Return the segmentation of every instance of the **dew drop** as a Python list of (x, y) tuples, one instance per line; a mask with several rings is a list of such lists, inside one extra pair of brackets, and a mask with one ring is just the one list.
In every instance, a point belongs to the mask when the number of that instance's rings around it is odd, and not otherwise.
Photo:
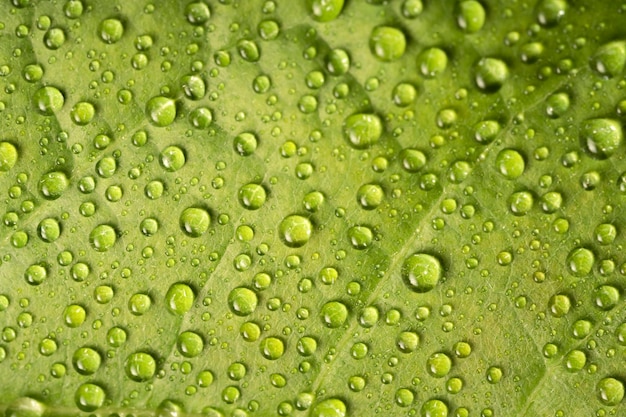
[(476, 63), (475, 72), (475, 81), (477, 86), (482, 90), (486, 92), (491, 93), (499, 90), (509, 77), (509, 70), (507, 64), (500, 59), (488, 57), (489, 58), (483, 58)]
[(595, 261), (595, 257), (592, 251), (588, 249), (584, 248), (576, 248), (568, 254), (566, 263), (569, 271), (573, 275), (577, 277), (584, 277), (590, 274), (594, 265)]
[(109, 250), (116, 242), (117, 238), (117, 234), (114, 228), (109, 225), (103, 224), (94, 228), (91, 232), (89, 236), (89, 242), (92, 248), (99, 252), (105, 252)]
[(63, 106), (65, 102), (65, 98), (61, 91), (55, 87), (51, 86), (47, 86), (41, 88), (34, 93), (33, 98), (33, 102), (36, 108), (44, 115), (52, 115), (58, 112)]
[(284, 218), (279, 225), (279, 234), (282, 240), (287, 246), (296, 248), (305, 245), (309, 240), (311, 236), (313, 227), (309, 219), (299, 215), (291, 215)]
[(106, 392), (99, 386), (92, 383), (84, 383), (77, 388), (74, 398), (76, 404), (79, 409), (85, 412), (91, 412), (103, 406), (106, 399)]
[(338, 328), (344, 325), (347, 319), (349, 314), (348, 309), (345, 304), (338, 301), (331, 301), (323, 305), (320, 312), (320, 316), (324, 325), (330, 328)]
[(176, 103), (172, 99), (162, 96), (155, 96), (147, 101), (145, 111), (152, 124), (159, 127), (163, 127), (171, 125), (174, 121), (177, 115)]
[(74, 367), (79, 374), (84, 375), (89, 375), (93, 374), (100, 368), (102, 361), (100, 354), (95, 350), (91, 348), (87, 347), (83, 347), (76, 350), (72, 358), (72, 362)]
[(179, 146), (171, 145), (162, 150), (160, 154), (160, 163), (166, 171), (171, 172), (175, 172), (181, 169), (185, 165), (186, 161), (186, 157), (184, 152)]
[(373, 239), (373, 232), (369, 227), (365, 226), (355, 226), (348, 229), (348, 238), (353, 248), (358, 250), (362, 250), (366, 249), (371, 246)]
[(246, 316), (252, 314), (256, 310), (258, 303), (258, 298), (256, 292), (244, 287), (237, 287), (230, 292), (228, 296), (228, 304), (232, 312), (240, 316)]
[(182, 316), (188, 312), (193, 306), (195, 296), (193, 291), (188, 284), (178, 282), (170, 286), (165, 296), (165, 304), (169, 311), (178, 316)]
[(99, 26), (98, 31), (99, 36), (104, 42), (108, 44), (112, 44), (118, 42), (122, 37), (124, 33), (124, 27), (121, 21), (117, 19), (113, 18), (109, 18), (102, 21)]
[(69, 181), (67, 177), (63, 172), (58, 171), (54, 171), (43, 175), (39, 181), (39, 190), (45, 199), (50, 200), (54, 200), (60, 197), (69, 185)]
[(412, 290), (419, 293), (431, 291), (437, 284), (441, 278), (442, 272), (442, 267), (438, 259), (431, 255), (423, 253), (416, 253), (407, 258), (404, 262), (402, 268), (402, 276), (406, 285)]
[(406, 38), (403, 32), (396, 28), (388, 26), (377, 26), (371, 33), (369, 40), (370, 48), (375, 57), (384, 62), (388, 62), (396, 60), (403, 56), (406, 48)]
[(345, 417), (347, 414), (347, 409), (346, 405), (342, 400), (335, 398), (330, 398), (320, 402), (312, 409), (311, 413), (311, 417)]
[(208, 231), (211, 221), (210, 215), (205, 209), (197, 207), (189, 207), (182, 211), (179, 219), (179, 223), (182, 230), (190, 237), (199, 237)]
[(137, 352), (128, 356), (125, 363), (125, 370), (127, 377), (136, 382), (143, 382), (152, 379), (155, 374), (157, 365), (156, 366), (156, 361), (151, 354), (143, 352)]
[(605, 159), (613, 155), (621, 145), (623, 141), (623, 133), (621, 125), (618, 121), (610, 119), (592, 119), (584, 122), (581, 127), (580, 132), (581, 140), (587, 151), (593, 156), (599, 159)]
[(456, 19), (458, 27), (467, 33), (474, 33), (480, 30), (484, 26), (486, 13), (484, 8), (479, 1), (472, 0), (467, 0), (459, 3), (457, 7)]
[(197, 356), (201, 353), (204, 348), (204, 342), (200, 335), (194, 332), (190, 331), (185, 331), (178, 336), (177, 341), (177, 348), (181, 355), (188, 358), (192, 358)]
[(344, 136), (353, 147), (357, 149), (365, 149), (370, 147), (378, 142), (383, 132), (383, 126), (379, 117), (375, 114), (360, 113), (354, 114), (345, 119), (343, 126)]
[(245, 185), (240, 188), (238, 194), (238, 198), (240, 203), (245, 209), (252, 210), (257, 210), (262, 207), (265, 203), (267, 194), (264, 187), (258, 184), (250, 183)]
[(560, 318), (566, 315), (570, 311), (571, 307), (571, 301), (568, 295), (564, 294), (554, 294), (550, 299), (548, 303), (548, 308), (551, 315), (557, 318)]
[(16, 147), (12, 143), (3, 141), (0, 144), (0, 172), (6, 172), (13, 168), (18, 158), (18, 152)]
[(269, 360), (276, 360), (283, 356), (285, 349), (284, 343), (281, 339), (274, 337), (267, 337), (261, 341), (260, 346), (260, 350), (263, 357)]
[(341, 14), (344, 4), (344, 0), (307, 0), (307, 10), (314, 20), (322, 22), (326, 22), (331, 21), (335, 19)]
[(201, 1), (195, 1), (188, 4), (185, 9), (185, 17), (190, 24), (197, 25), (201, 25), (207, 22), (211, 16), (210, 10), (207, 4)]
[(94, 105), (88, 102), (79, 102), (74, 105), (70, 111), (70, 116), (72, 121), (79, 126), (83, 126), (89, 124), (95, 116), (96, 111)]
[(440, 48), (433, 47), (425, 50), (420, 53), (417, 59), (417, 67), (422, 75), (427, 78), (433, 78), (444, 72), (447, 67), (448, 61), (448, 57), (445, 51)]
[(597, 395), (600, 401), (604, 404), (610, 406), (618, 405), (622, 401), (624, 397), (625, 391), (623, 382), (615, 378), (611, 377), (607, 377), (600, 380), (596, 386)]

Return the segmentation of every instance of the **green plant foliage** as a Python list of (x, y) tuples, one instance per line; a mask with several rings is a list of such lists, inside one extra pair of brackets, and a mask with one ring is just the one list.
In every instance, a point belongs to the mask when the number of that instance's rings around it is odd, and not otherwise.
[(611, 1), (399, 0), (159, 0), (117, 1), (75, 0), (1, 0), (0, 10), (0, 308), (0, 413), (7, 417), (78, 416), (288, 416), (335, 417), (352, 416), (491, 417), (624, 415), (626, 340), (625, 278), (626, 180), (624, 129), (626, 110), (626, 4)]

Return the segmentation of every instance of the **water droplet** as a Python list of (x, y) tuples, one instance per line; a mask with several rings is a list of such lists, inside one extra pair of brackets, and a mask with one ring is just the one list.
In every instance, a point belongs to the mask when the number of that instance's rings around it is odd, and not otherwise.
[(523, 216), (527, 214), (532, 208), (534, 204), (534, 197), (530, 192), (526, 191), (522, 191), (511, 194), (508, 200), (509, 206), (512, 213), (517, 216)]
[(33, 102), (36, 108), (44, 115), (52, 115), (58, 112), (63, 106), (65, 102), (65, 98), (61, 91), (55, 87), (51, 86), (47, 86), (41, 88), (34, 93), (33, 98)]
[(191, 237), (199, 237), (208, 231), (211, 221), (210, 215), (205, 209), (197, 207), (191, 207), (184, 209), (180, 216), (179, 223), (182, 230)]
[(76, 19), (82, 16), (84, 10), (84, 6), (81, 0), (68, 0), (63, 7), (64, 15), (70, 19)]
[(287, 246), (296, 248), (305, 245), (309, 240), (311, 236), (313, 227), (309, 219), (299, 215), (291, 215), (284, 218), (279, 225), (279, 234), (282, 240)]
[(421, 151), (417, 149), (411, 148), (406, 148), (401, 151), (399, 155), (402, 164), (402, 168), (406, 171), (412, 173), (417, 172), (423, 168), (426, 164), (427, 160), (426, 155)]
[(96, 112), (95, 108), (92, 103), (86, 102), (77, 102), (72, 108), (70, 112), (70, 116), (73, 122), (81, 127), (90, 123), (94, 117)]
[(482, 90), (489, 93), (497, 91), (501, 88), (508, 78), (509, 74), (509, 70), (507, 64), (500, 59), (488, 57), (489, 58), (483, 58), (476, 63), (475, 72), (475, 81), (477, 86)]
[(319, 403), (312, 409), (311, 413), (311, 417), (346, 417), (347, 413), (347, 409), (346, 405), (342, 400), (335, 398), (330, 398), (324, 400)]
[(194, 332), (190, 331), (185, 331), (178, 336), (177, 341), (177, 348), (181, 355), (188, 358), (196, 357), (201, 353), (204, 348), (204, 342), (200, 335)]
[(176, 103), (172, 99), (162, 96), (157, 96), (147, 100), (145, 112), (154, 126), (163, 127), (171, 125), (174, 121), (177, 115)]
[(114, 228), (109, 225), (103, 224), (94, 228), (91, 232), (89, 236), (89, 241), (92, 248), (99, 252), (105, 252), (109, 250), (116, 242), (117, 238), (117, 234)]
[(444, 353), (439, 352), (430, 356), (427, 361), (427, 369), (428, 373), (434, 377), (439, 378), (446, 376), (450, 372), (452, 365), (452, 361), (450, 357)]
[(54, 171), (43, 175), (39, 181), (39, 191), (46, 199), (50, 200), (54, 200), (60, 197), (69, 185), (69, 181), (67, 177), (63, 172), (58, 171)]
[(583, 369), (587, 362), (587, 358), (584, 352), (579, 350), (571, 350), (564, 358), (564, 364), (566, 369), (570, 372), (577, 372)]
[(170, 312), (176, 315), (182, 316), (188, 312), (193, 306), (195, 296), (193, 291), (190, 286), (184, 283), (176, 283), (171, 285), (165, 296), (165, 303)]
[(566, 0), (542, 0), (537, 6), (536, 11), (537, 15), (537, 19), (540, 24), (547, 27), (553, 26), (557, 24), (565, 14), (567, 8), (567, 4)]
[(199, 107), (190, 112), (189, 116), (189, 120), (191, 124), (194, 128), (202, 130), (207, 128), (212, 124), (213, 116), (211, 110), (206, 107)]
[(67, 306), (64, 311), (63, 315), (65, 324), (69, 327), (74, 328), (79, 326), (83, 324), (86, 318), (86, 312), (84, 308), (79, 305), (73, 304)]
[(417, 67), (422, 75), (427, 78), (433, 78), (444, 72), (447, 67), (448, 61), (448, 57), (445, 51), (437, 47), (433, 47), (424, 50), (419, 55), (417, 59)]
[(278, 359), (283, 356), (285, 348), (284, 344), (282, 340), (275, 337), (267, 337), (261, 341), (260, 345), (260, 349), (261, 353), (266, 359), (270, 360), (274, 360)]
[(207, 4), (201, 1), (196, 1), (188, 4), (185, 9), (185, 16), (188, 22), (194, 25), (201, 25), (207, 22), (211, 16), (210, 10)]
[(125, 363), (125, 367), (126, 375), (132, 380), (138, 382), (143, 382), (152, 379), (156, 371), (156, 362), (153, 356), (144, 352), (137, 352), (128, 356)]
[(499, 133), (501, 129), (500, 125), (497, 121), (493, 120), (487, 120), (477, 123), (474, 127), (474, 137), (476, 141), (483, 144), (487, 144), (493, 141)]
[(402, 331), (396, 339), (396, 345), (399, 350), (404, 353), (411, 353), (415, 351), (419, 345), (420, 339), (418, 334), (414, 332), (410, 331)]
[(249, 132), (245, 132), (236, 136), (233, 142), (234, 148), (237, 153), (242, 156), (248, 156), (254, 153), (257, 148), (258, 144), (258, 140), (254, 134)]
[(548, 97), (546, 101), (546, 105), (545, 109), (547, 115), (552, 118), (560, 118), (569, 110), (570, 106), (570, 96), (566, 93), (555, 93)]
[(47, 277), (47, 272), (46, 268), (42, 265), (38, 264), (35, 264), (28, 267), (25, 272), (24, 276), (27, 282), (31, 285), (39, 285), (45, 281)]
[(258, 184), (250, 183), (243, 186), (239, 189), (238, 196), (240, 204), (245, 208), (249, 210), (257, 210), (262, 207), (266, 200), (267, 195), (264, 187)]
[(615, 287), (611, 285), (602, 285), (594, 290), (594, 302), (597, 307), (605, 311), (613, 309), (618, 303), (620, 298), (620, 294), (619, 290)]
[(495, 384), (500, 382), (503, 376), (503, 372), (501, 368), (496, 366), (493, 366), (488, 368), (486, 375), (487, 381), (492, 384)]
[(0, 144), (0, 172), (6, 172), (13, 168), (18, 158), (18, 153), (17, 149), (14, 145), (9, 142), (1, 141)]
[(353, 248), (358, 250), (362, 250), (367, 248), (371, 246), (373, 239), (373, 232), (369, 227), (365, 226), (353, 226), (348, 231), (348, 238)]
[(334, 49), (329, 52), (326, 61), (326, 67), (330, 74), (335, 76), (339, 76), (344, 74), (348, 72), (350, 68), (350, 58), (348, 54), (345, 50), (341, 49)]
[(374, 326), (378, 322), (380, 315), (378, 308), (374, 306), (366, 306), (361, 312), (358, 320), (360, 325), (365, 328), (370, 328)]
[(355, 149), (366, 149), (378, 142), (383, 132), (383, 126), (379, 117), (375, 114), (359, 113), (350, 116), (346, 118), (343, 125), (344, 136)]
[(59, 238), (61, 233), (61, 228), (59, 223), (56, 219), (52, 218), (47, 218), (42, 220), (39, 224), (37, 228), (38, 234), (43, 241), (48, 243), (53, 242)]
[(381, 204), (384, 197), (384, 193), (383, 188), (376, 184), (364, 184), (358, 189), (357, 194), (357, 201), (363, 209), (368, 210), (372, 210), (376, 208)]
[(448, 408), (446, 404), (442, 401), (437, 399), (431, 399), (425, 402), (424, 402), (421, 408), (420, 412), (422, 417), (448, 417)]
[(347, 319), (349, 314), (348, 309), (345, 304), (338, 301), (331, 301), (323, 305), (320, 312), (320, 316), (323, 322), (327, 327), (332, 328), (338, 328), (344, 325)]
[(186, 157), (184, 152), (179, 146), (171, 145), (162, 150), (160, 154), (160, 162), (164, 169), (169, 172), (175, 172), (181, 169), (185, 165), (186, 161)]
[(467, 33), (474, 33), (480, 30), (484, 26), (486, 13), (484, 7), (478, 1), (472, 0), (467, 0), (459, 3), (457, 7), (456, 21), (459, 27)]
[(89, 375), (93, 374), (100, 368), (102, 360), (100, 354), (96, 350), (87, 347), (83, 347), (76, 350), (72, 358), (72, 363), (77, 372), (83, 375)]
[(260, 51), (258, 46), (256, 42), (249, 40), (242, 40), (238, 42), (237, 47), (240, 56), (246, 61), (251, 62), (257, 62), (260, 58)]
[(258, 302), (257, 294), (253, 291), (244, 287), (237, 287), (230, 292), (228, 298), (228, 304), (232, 312), (240, 316), (246, 316), (252, 314), (256, 309)]
[(77, 388), (74, 398), (75, 402), (79, 409), (85, 412), (91, 412), (103, 406), (106, 399), (106, 393), (101, 387), (92, 383), (84, 383)]
[(66, 40), (66, 36), (64, 30), (58, 27), (54, 27), (49, 29), (44, 35), (43, 40), (44, 40), (44, 44), (48, 49), (52, 50), (56, 50), (63, 46)]
[(592, 251), (588, 249), (584, 248), (576, 248), (568, 254), (566, 263), (569, 270), (571, 274), (577, 277), (583, 277), (589, 275), (594, 265), (595, 261), (595, 257)]
[(388, 26), (380, 26), (373, 29), (370, 36), (369, 41), (370, 48), (373, 54), (380, 60), (386, 62), (397, 60), (403, 56), (406, 48), (406, 38), (403, 32), (396, 28)]
[(402, 276), (406, 285), (412, 290), (419, 293), (427, 292), (433, 289), (437, 284), (441, 278), (442, 272), (442, 267), (438, 259), (431, 255), (423, 253), (418, 253), (412, 255), (405, 260), (402, 267)]
[(344, 0), (307, 0), (307, 9), (314, 19), (321, 22), (327, 22), (336, 19), (340, 14), (343, 8), (344, 4)]
[(149, 295), (140, 293), (136, 293), (131, 296), (129, 300), (128, 305), (129, 310), (133, 315), (138, 316), (144, 315), (148, 312), (152, 305), (152, 301)]
[(198, 100), (204, 97), (206, 93), (206, 85), (204, 81), (200, 76), (191, 74), (193, 75), (187, 75), (182, 77), (181, 81), (182, 89), (186, 97), (192, 100)]
[(615, 226), (609, 223), (604, 223), (597, 226), (594, 231), (594, 234), (596, 241), (603, 245), (608, 245), (614, 242), (617, 235), (617, 230)]
[(98, 29), (98, 33), (100, 37), (104, 42), (108, 44), (112, 44), (118, 42), (122, 37), (124, 33), (124, 27), (121, 21), (114, 18), (109, 18), (111, 19), (106, 19), (101, 22)]
[(111, 347), (120, 347), (126, 342), (127, 338), (127, 334), (125, 330), (119, 327), (112, 327), (107, 333), (107, 341)]
[(623, 142), (623, 134), (621, 125), (617, 120), (607, 119), (592, 119), (584, 122), (581, 127), (580, 134), (581, 140), (588, 151), (595, 157), (599, 159), (604, 159), (613, 155)]
[(600, 380), (597, 385), (596, 388), (597, 395), (600, 401), (604, 404), (610, 406), (618, 405), (622, 401), (624, 397), (625, 391), (623, 382), (615, 378), (611, 377), (607, 377)]
[(571, 305), (571, 301), (568, 295), (564, 294), (554, 294), (550, 299), (548, 303), (548, 307), (549, 311), (554, 317), (559, 318), (563, 317), (570, 311)]

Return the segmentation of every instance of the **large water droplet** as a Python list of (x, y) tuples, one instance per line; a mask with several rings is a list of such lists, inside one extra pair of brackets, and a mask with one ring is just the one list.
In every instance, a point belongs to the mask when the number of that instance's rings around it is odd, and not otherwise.
[(489, 58), (483, 58), (476, 63), (475, 72), (475, 81), (477, 86), (482, 90), (486, 92), (494, 92), (500, 89), (508, 78), (509, 74), (509, 70), (507, 64), (500, 59), (488, 57)]
[(568, 254), (566, 263), (569, 270), (571, 274), (577, 277), (583, 277), (589, 275), (592, 270), (595, 261), (595, 257), (592, 251), (588, 249), (584, 248), (575, 248)]
[(321, 22), (327, 22), (336, 19), (342, 11), (344, 4), (344, 0), (307, 0), (307, 9), (314, 19)]
[(311, 417), (345, 417), (347, 414), (347, 409), (346, 405), (342, 400), (335, 398), (329, 398), (319, 403), (315, 406), (311, 412)]
[(612, 406), (617, 405), (623, 400), (625, 392), (624, 386), (623, 382), (615, 378), (611, 377), (607, 377), (599, 381), (596, 387), (597, 395), (601, 402), (608, 406)]
[(358, 114), (354, 114), (345, 119), (343, 126), (344, 134), (345, 137), (354, 148), (359, 149), (365, 149), (370, 147), (379, 141), (383, 131), (383, 126), (379, 117), (375, 114), (359, 113)]
[(99, 252), (105, 252), (111, 248), (115, 243), (117, 239), (117, 234), (114, 228), (109, 225), (103, 224), (94, 228), (91, 232), (89, 236), (89, 241), (92, 248)]
[(210, 225), (211, 221), (210, 215), (205, 209), (197, 207), (191, 207), (184, 209), (180, 216), (179, 223), (182, 230), (191, 237), (198, 237), (206, 233)]
[(3, 141), (0, 144), (0, 172), (6, 172), (13, 168), (18, 158), (18, 152), (16, 147), (12, 143)]
[(441, 278), (442, 272), (442, 267), (438, 259), (431, 255), (423, 253), (418, 253), (412, 255), (405, 260), (402, 267), (402, 276), (407, 286), (413, 291), (421, 293), (430, 291), (435, 287)]
[(147, 116), (154, 125), (161, 127), (167, 126), (173, 123), (177, 115), (176, 104), (174, 100), (163, 96), (157, 96), (148, 100), (145, 111)]
[(39, 181), (39, 190), (44, 197), (49, 200), (54, 200), (60, 197), (69, 185), (69, 181), (67, 177), (63, 172), (58, 171), (54, 171), (43, 175)]
[(182, 316), (188, 312), (193, 307), (194, 297), (195, 299), (194, 293), (190, 286), (184, 283), (176, 283), (171, 285), (165, 296), (165, 304), (170, 311), (176, 315)]
[(321, 310), (320, 315), (323, 323), (330, 328), (337, 328), (343, 326), (347, 319), (349, 314), (348, 309), (345, 304), (338, 301), (333, 301), (325, 303)]
[(379, 60), (387, 62), (396, 60), (402, 57), (406, 48), (406, 38), (403, 32), (396, 28), (388, 26), (380, 26), (373, 29), (369, 39), (370, 48), (372, 52)]
[(230, 292), (228, 298), (228, 304), (231, 310), (234, 313), (240, 316), (246, 316), (252, 314), (256, 309), (258, 302), (257, 294), (253, 291), (244, 287), (237, 287)]
[(138, 382), (142, 382), (150, 380), (154, 375), (156, 371), (156, 362), (153, 356), (144, 352), (136, 352), (127, 357), (125, 365), (125, 371), (127, 376), (131, 379)]
[(580, 132), (581, 139), (584, 145), (591, 155), (599, 159), (604, 159), (613, 155), (623, 142), (623, 133), (621, 125), (617, 120), (607, 119), (592, 119), (584, 122), (581, 127)]
[(51, 86), (47, 86), (41, 88), (34, 93), (33, 98), (33, 102), (36, 108), (44, 115), (52, 115), (58, 112), (63, 106), (66, 99), (58, 88)]
[(456, 18), (458, 26), (467, 33), (474, 33), (480, 30), (484, 26), (486, 13), (484, 8), (480, 2), (473, 0), (466, 0), (458, 3)]
[(313, 227), (309, 219), (299, 215), (290, 215), (282, 220), (279, 226), (279, 234), (283, 242), (290, 247), (300, 247), (306, 244), (309, 240), (311, 236)]
[(75, 402), (79, 409), (85, 412), (91, 412), (103, 406), (106, 399), (106, 393), (101, 387), (92, 383), (86, 383), (79, 386), (76, 391), (74, 396)]

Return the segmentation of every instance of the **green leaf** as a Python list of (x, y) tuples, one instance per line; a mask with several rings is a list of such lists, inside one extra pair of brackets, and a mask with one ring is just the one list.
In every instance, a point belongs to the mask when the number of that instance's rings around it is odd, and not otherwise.
[(626, 110), (623, 4), (577, 0), (423, 2), (419, 0), (185, 1), (136, 2), (4, 0), (0, 6), (0, 188), (4, 201), (0, 234), (0, 410), (6, 417), (159, 415), (254, 416), (545, 416), (622, 415), (625, 378), (622, 362), (626, 353), (625, 256), (626, 165), (623, 132)]

